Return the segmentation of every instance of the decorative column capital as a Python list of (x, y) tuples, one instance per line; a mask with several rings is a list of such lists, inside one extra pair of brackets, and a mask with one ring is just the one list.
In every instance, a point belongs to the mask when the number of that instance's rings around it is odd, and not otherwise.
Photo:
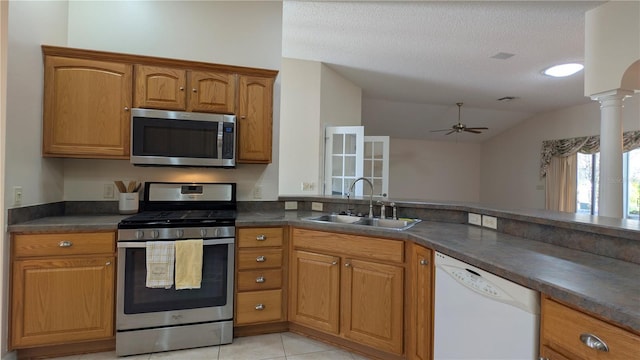
[(591, 95), (591, 99), (597, 101), (601, 103), (605, 101), (612, 100), (623, 100), (634, 95), (634, 91), (621, 89), (614, 89), (616, 90), (611, 90)]

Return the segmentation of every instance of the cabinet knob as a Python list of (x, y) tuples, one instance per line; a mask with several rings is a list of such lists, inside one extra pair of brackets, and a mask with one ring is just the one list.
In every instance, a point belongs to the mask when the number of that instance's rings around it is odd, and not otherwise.
[(192, 88), (192, 92), (195, 93), (197, 93), (197, 89), (196, 88)]
[(259, 256), (257, 257), (256, 258), (256, 262), (264, 262), (266, 261), (266, 257), (264, 256)]
[(264, 283), (265, 281), (265, 280), (264, 276), (260, 276), (256, 278), (255, 282), (258, 283)]
[(124, 111), (127, 112), (129, 111), (129, 107), (124, 107)]
[(180, 91), (184, 91), (184, 87), (180, 86), (179, 89)]
[(429, 263), (429, 261), (425, 259), (421, 259), (419, 263), (421, 264), (419, 265), (428, 265)]
[(107, 262), (106, 262), (105, 266), (110, 266), (111, 264), (111, 262), (109, 261)]
[(258, 235), (256, 237), (257, 242), (258, 241), (265, 241), (267, 239), (266, 235), (262, 234)]
[(59, 243), (59, 247), (69, 247), (73, 246), (73, 242), (71, 241), (60, 241)]
[(345, 263), (345, 265), (343, 266), (347, 267), (351, 267), (351, 264), (349, 263)]
[(592, 334), (586, 333), (584, 333), (580, 335), (580, 341), (586, 345), (588, 347), (595, 350), (605, 352), (609, 352), (609, 349), (606, 343), (596, 336)]
[(244, 115), (240, 116), (240, 119), (246, 119), (246, 117), (247, 116)]
[(256, 310), (261, 311), (265, 309), (265, 305), (263, 304), (257, 304), (255, 307)]
[(331, 261), (333, 262), (330, 264), (335, 265), (337, 264), (337, 261), (333, 260), (335, 261)]

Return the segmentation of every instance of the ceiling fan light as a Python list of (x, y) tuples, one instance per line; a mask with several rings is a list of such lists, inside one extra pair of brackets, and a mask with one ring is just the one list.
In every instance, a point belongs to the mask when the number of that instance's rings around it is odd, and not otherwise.
[(565, 77), (570, 76), (580, 71), (584, 68), (584, 65), (577, 63), (568, 63), (566, 64), (562, 64), (553, 66), (546, 69), (543, 72), (545, 75), (555, 77)]

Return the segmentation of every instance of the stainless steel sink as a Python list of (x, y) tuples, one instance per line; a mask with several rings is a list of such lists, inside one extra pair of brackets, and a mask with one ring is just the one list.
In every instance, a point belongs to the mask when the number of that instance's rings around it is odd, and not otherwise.
[(325, 215), (303, 218), (303, 220), (319, 223), (334, 223), (368, 227), (376, 227), (401, 231), (409, 228), (422, 221), (419, 219), (408, 219), (404, 218), (400, 219), (387, 219), (375, 218), (361, 217), (346, 215), (331, 214), (329, 215)]

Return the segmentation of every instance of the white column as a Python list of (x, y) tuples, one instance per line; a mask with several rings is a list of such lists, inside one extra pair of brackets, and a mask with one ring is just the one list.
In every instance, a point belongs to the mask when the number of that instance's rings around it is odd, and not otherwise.
[(600, 165), (599, 172), (600, 176), (599, 193), (599, 202), (598, 215), (617, 218), (623, 218), (623, 171), (622, 167), (623, 163), (622, 155), (623, 141), (622, 135), (623, 131), (622, 126), (622, 105), (624, 98), (631, 96), (633, 92), (625, 90), (615, 90), (594, 95), (590, 98), (600, 101), (601, 107), (600, 156)]

